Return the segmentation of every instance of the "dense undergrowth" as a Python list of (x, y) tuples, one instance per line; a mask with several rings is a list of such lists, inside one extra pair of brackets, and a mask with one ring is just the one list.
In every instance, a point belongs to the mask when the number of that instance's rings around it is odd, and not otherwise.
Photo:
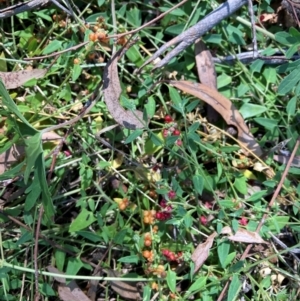
[[(217, 1), (190, 1), (137, 33), (140, 41), (128, 50), (119, 62), (119, 75), (122, 89), (121, 104), (128, 109), (139, 108), (151, 121), (145, 129), (131, 130), (122, 127), (106, 128), (115, 124), (103, 100), (102, 85), (99, 90), (100, 99), (90, 111), (71, 125), (48, 131), (50, 127), (72, 119), (85, 110), (103, 75), (103, 68), (111, 56), (113, 43), (107, 36), (136, 29), (176, 4), (168, 1), (154, 1), (114, 2), (114, 11), (109, 1), (75, 1), (74, 11), (76, 19), (69, 17), (53, 5), (2, 20), (0, 72), (50, 68), (44, 77), (31, 80), (9, 92), (1, 85), (0, 121), (1, 185), (1, 239), (0, 300), (33, 300), (38, 290), (46, 300), (57, 300), (59, 291), (58, 270), (69, 276), (68, 281), (79, 275), (77, 282), (80, 291), (91, 299), (102, 298), (157, 300), (217, 300), (223, 290), (225, 300), (297, 300), (299, 296), (298, 258), (274, 242), (273, 235), (290, 247), (297, 248), (299, 237), (299, 168), (296, 163), (290, 168), (280, 193), (270, 208), (269, 203), (279, 183), (286, 165), (275, 160), (271, 149), (279, 143), (287, 140), (284, 150), (288, 159), (299, 135), (299, 95), (298, 61), (292, 59), (299, 46), (299, 30), (287, 28), (278, 21), (273, 24), (263, 21), (262, 15), (269, 16), (278, 5), (266, 0), (254, 4), (254, 13), (257, 18), (257, 44), (270, 57), (283, 48), (290, 60), (275, 65), (259, 58), (246, 65), (240, 61), (216, 63), (217, 89), (236, 106), (259, 145), (268, 154), (260, 160), (240, 148), (235, 138), (228, 134), (226, 124), (221, 116), (213, 125), (207, 121), (207, 107), (202, 101), (169, 85), (164, 80), (174, 78), (199, 82), (195, 61), (194, 46), (188, 48), (165, 67), (152, 72), (148, 65), (139, 73), (133, 73), (159, 47), (196, 23), (216, 7)], [(233, 55), (247, 51), (253, 39), (247, 7), (243, 7), (237, 14), (223, 21), (202, 38), (214, 57)], [(246, 242), (264, 217), (264, 223), (259, 233), (263, 243), (253, 244), (246, 257), (242, 256), (250, 242), (257, 242), (256, 238)], [(235, 234), (240, 229), (247, 229), (240, 241), (234, 241), (222, 232), (228, 225)], [(20, 155), (10, 157), (11, 165), (5, 166), (4, 157), (11, 148)], [(72, 47), (89, 40), (85, 46), (53, 56), (46, 56)], [(94, 285), (89, 277), (99, 276), (95, 296), (88, 290)], [(126, 43), (127, 36), (117, 39), (117, 49)], [(266, 166), (272, 171), (273, 177), (267, 177)], [(45, 56), (37, 60), (26, 60), (38, 56)]]

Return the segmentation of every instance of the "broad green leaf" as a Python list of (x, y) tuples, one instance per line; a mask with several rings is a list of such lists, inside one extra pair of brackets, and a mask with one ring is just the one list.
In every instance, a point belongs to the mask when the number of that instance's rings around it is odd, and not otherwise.
[(229, 264), (233, 263), (232, 262), (236, 257), (236, 253), (235, 251), (233, 252), (228, 254), (228, 255), (225, 260), (224, 265), (226, 268)]
[(181, 23), (179, 24), (173, 25), (168, 27), (167, 29), (166, 27), (165, 33), (173, 36), (176, 36), (182, 33), (183, 29), (184, 31), (185, 24)]
[(25, 140), (26, 163), (27, 163), (26, 169), (24, 173), (24, 179), (25, 185), (28, 181), (28, 179), (38, 157), (43, 151), (41, 143), (42, 134), (38, 132), (33, 136)]
[(234, 274), (231, 281), (229, 288), (227, 297), (227, 301), (235, 301), (238, 296), (239, 293), (241, 288), (241, 283), (239, 279), (239, 275), (238, 274)]
[(255, 116), (259, 115), (267, 111), (267, 107), (259, 105), (247, 103), (246, 103), (242, 105), (242, 106), (239, 110), (244, 119), (246, 119)]
[(246, 193), (247, 195), (247, 181), (246, 177), (242, 176), (244, 177), (236, 177), (234, 183), (234, 187), (241, 193), (245, 195)]
[(7, 109), (18, 117), (23, 123), (35, 132), (37, 132), (31, 125), (23, 116), (20, 112), (18, 108), (14, 102), (9, 95), (1, 79), (0, 80), (0, 94), (2, 97), (2, 104), (7, 107)]
[(146, 107), (148, 117), (152, 118), (154, 116), (156, 108), (156, 103), (154, 98), (152, 97), (154, 96), (150, 96), (148, 99), (147, 103), (145, 105), (145, 109)]
[(82, 70), (81, 66), (79, 64), (75, 64), (72, 71), (72, 79), (74, 82), (78, 79), (81, 74)]
[(83, 264), (81, 260), (77, 258), (75, 258), (69, 257), (66, 271), (66, 275), (65, 276), (69, 275), (72, 276), (77, 275), (78, 271), (83, 267)]
[(276, 120), (271, 119), (267, 118), (259, 117), (258, 118), (254, 118), (254, 121), (266, 128), (267, 130), (271, 130), (271, 131), (275, 129), (273, 128), (276, 128), (278, 124), (278, 121)]
[(128, 231), (129, 230), (125, 228), (118, 232), (117, 233), (113, 239), (114, 243), (119, 244), (121, 245), (123, 242)]
[(128, 256), (122, 257), (118, 259), (118, 262), (128, 263), (132, 263), (137, 264), (139, 260), (139, 256), (137, 255), (132, 255)]
[(290, 74), (285, 77), (279, 85), (278, 89), (278, 93), (281, 95), (285, 95), (292, 91), (293, 88), (297, 85), (300, 80), (299, 71), (298, 69), (294, 69)]
[(89, 211), (85, 208), (82, 208), (81, 212), (79, 214), (72, 222), (69, 227), (69, 232), (74, 232), (79, 231), (86, 228), (94, 222), (96, 221), (96, 219), (91, 211)]
[(278, 233), (286, 226), (289, 221), (290, 217), (288, 216), (273, 216), (266, 220), (266, 225), (270, 231), (274, 234), (274, 233)]
[(128, 10), (127, 10), (126, 14), (128, 22), (135, 26), (135, 27), (139, 27), (141, 24), (141, 10), (134, 6), (134, 7)]
[(25, 202), (24, 210), (26, 211), (30, 211), (34, 206), (36, 204), (39, 197), (41, 193), (40, 179), (39, 179), (37, 170), (36, 169), (34, 173), (34, 177), (33, 181), (30, 186), (27, 190), (31, 189), (27, 196)]
[(225, 27), (225, 29), (228, 34), (228, 41), (234, 44), (240, 45), (244, 45), (246, 44), (243, 37), (244, 35), (242, 31), (238, 28), (229, 24)]
[(204, 181), (202, 176), (200, 175), (195, 175), (192, 177), (193, 185), (195, 189), (199, 195), (202, 195), (203, 190), (204, 186)]
[(66, 252), (63, 251), (58, 249), (55, 249), (55, 263), (58, 270), (62, 271), (64, 270), (64, 266), (66, 257)]
[(85, 238), (95, 243), (100, 242), (98, 241), (102, 241), (101, 240), (100, 236), (95, 233), (94, 233), (90, 231), (79, 231), (75, 234), (80, 235)]
[(298, 97), (298, 95), (293, 97), (288, 101), (288, 103), (286, 107), (286, 111), (288, 115), (295, 115), (297, 103)]
[(258, 72), (259, 73), (260, 73), (262, 68), (264, 64), (264, 61), (259, 59), (255, 60), (250, 66), (250, 69), (252, 73)]
[(169, 270), (167, 272), (167, 281), (168, 287), (170, 290), (170, 291), (174, 293), (176, 290), (176, 273), (169, 268)]
[(57, 40), (53, 40), (55, 41), (52, 41), (44, 48), (42, 53), (45, 55), (51, 53), (55, 52), (56, 51), (61, 50), (62, 42)]
[(232, 81), (232, 78), (226, 74), (224, 73), (221, 74), (221, 75), (217, 77), (217, 85), (218, 89), (228, 86)]
[(228, 240), (224, 240), (222, 241), (218, 241), (217, 251), (220, 264), (223, 267), (221, 268), (225, 268), (226, 267), (225, 262), (227, 257), (229, 253), (230, 246), (230, 242)]
[(205, 287), (207, 279), (207, 277), (199, 277), (188, 289), (188, 291), (192, 293), (193, 292), (199, 291), (204, 287)]
[(126, 144), (130, 143), (136, 139), (138, 137), (142, 135), (143, 131), (142, 129), (138, 129), (134, 131), (133, 131), (126, 139), (124, 143)]
[(163, 137), (162, 132), (156, 133), (151, 132), (150, 134), (149, 132), (150, 138), (149, 140), (148, 138), (145, 144), (145, 153), (149, 155), (152, 155), (162, 149), (163, 145)]
[(260, 190), (262, 191), (258, 191), (251, 195), (246, 201), (248, 202), (252, 202), (262, 199), (266, 194), (267, 190)]

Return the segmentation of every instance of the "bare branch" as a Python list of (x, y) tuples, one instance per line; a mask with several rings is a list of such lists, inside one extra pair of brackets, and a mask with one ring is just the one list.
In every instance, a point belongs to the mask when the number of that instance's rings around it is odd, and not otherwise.
[(140, 69), (154, 60), (164, 53), (168, 48), (176, 44), (179, 44), (171, 51), (166, 55), (164, 59), (163, 59), (155, 65), (154, 69), (159, 68), (163, 66), (169, 62), (174, 57), (179, 54), (185, 49), (192, 44), (199, 38), (223, 20), (232, 14), (244, 5), (248, 3), (248, 0), (229, 0), (222, 4), (216, 9), (206, 16), (205, 18), (189, 29), (162, 46), (161, 48), (156, 51), (154, 55), (150, 58), (142, 65)]

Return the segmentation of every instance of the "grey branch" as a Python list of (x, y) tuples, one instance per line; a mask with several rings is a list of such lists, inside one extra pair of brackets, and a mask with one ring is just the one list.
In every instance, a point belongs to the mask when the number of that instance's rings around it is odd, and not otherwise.
[(58, 1), (54, 0), (32, 0), (24, 3), (20, 3), (6, 8), (1, 10), (0, 11), (0, 19), (4, 19), (23, 12), (29, 11), (47, 4), (50, 2), (52, 2), (57, 6), (68, 14), (74, 16), (73, 12), (70, 11), (58, 3)]
[(156, 64), (154, 68), (159, 68), (163, 66), (169, 62), (173, 58), (193, 43), (204, 34), (210, 30), (219, 23), (226, 18), (231, 15), (240, 8), (244, 5), (248, 3), (248, 0), (229, 0), (222, 4), (216, 9), (209, 14), (202, 20), (181, 34), (165, 44), (155, 52), (153, 56), (146, 61), (141, 67), (140, 69), (154, 60), (164, 53), (167, 49), (175, 44), (179, 44), (175, 48), (168, 53), (161, 61)]

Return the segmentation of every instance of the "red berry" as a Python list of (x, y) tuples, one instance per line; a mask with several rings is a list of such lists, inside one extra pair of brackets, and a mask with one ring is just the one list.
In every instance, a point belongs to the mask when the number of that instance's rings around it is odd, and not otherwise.
[(248, 223), (248, 221), (246, 217), (241, 217), (240, 221), (239, 219), (239, 224), (243, 226), (246, 226)]
[(170, 115), (166, 115), (164, 118), (164, 121), (167, 123), (171, 123), (173, 120), (171, 116)]
[(206, 216), (201, 216), (200, 219), (201, 224), (205, 226), (206, 224), (207, 226), (208, 221)]
[(163, 137), (166, 138), (168, 137), (169, 133), (170, 132), (166, 129), (163, 129)]
[(174, 199), (176, 196), (176, 192), (172, 190), (168, 192), (168, 195), (169, 199)]
[(173, 135), (178, 136), (180, 135), (180, 131), (177, 129), (176, 128), (173, 132)]
[(181, 139), (177, 139), (176, 143), (178, 147), (179, 146), (182, 146), (182, 140)]

